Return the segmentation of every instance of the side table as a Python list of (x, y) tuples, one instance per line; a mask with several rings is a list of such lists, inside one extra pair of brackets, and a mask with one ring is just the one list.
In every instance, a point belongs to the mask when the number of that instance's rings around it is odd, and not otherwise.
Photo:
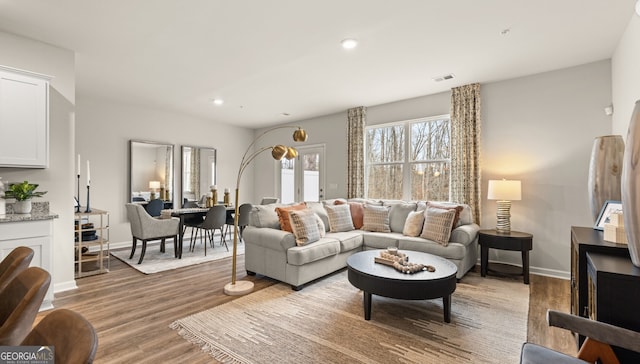
[(529, 251), (531, 251), (533, 246), (532, 240), (533, 238), (532, 234), (515, 231), (508, 233), (499, 233), (494, 229), (489, 230), (480, 230), (478, 233), (479, 243), (481, 246), (481, 276), (484, 277), (487, 275), (488, 267), (488, 254), (489, 248), (512, 251), (521, 251), (522, 257), (522, 273), (525, 284), (529, 284)]

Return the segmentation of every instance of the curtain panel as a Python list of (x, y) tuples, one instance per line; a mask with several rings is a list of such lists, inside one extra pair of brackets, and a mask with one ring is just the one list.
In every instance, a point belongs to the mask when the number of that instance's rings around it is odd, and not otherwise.
[(468, 204), (472, 210), (475, 222), (479, 224), (480, 220), (481, 190), (480, 147), (481, 111), (480, 83), (475, 83), (452, 89), (450, 119), (451, 117), (451, 168), (450, 201)]
[(362, 106), (348, 109), (348, 129), (347, 133), (348, 143), (348, 159), (347, 198), (360, 198), (364, 197), (364, 130), (366, 123), (366, 108)]

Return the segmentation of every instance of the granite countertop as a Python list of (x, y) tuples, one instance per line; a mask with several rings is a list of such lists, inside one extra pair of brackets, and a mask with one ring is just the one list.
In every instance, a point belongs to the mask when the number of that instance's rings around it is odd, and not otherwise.
[(13, 222), (46, 220), (58, 218), (58, 214), (51, 213), (49, 210), (49, 202), (32, 202), (32, 212), (29, 214), (17, 214), (13, 213), (13, 204), (6, 204), (6, 214), (0, 216), (0, 223)]

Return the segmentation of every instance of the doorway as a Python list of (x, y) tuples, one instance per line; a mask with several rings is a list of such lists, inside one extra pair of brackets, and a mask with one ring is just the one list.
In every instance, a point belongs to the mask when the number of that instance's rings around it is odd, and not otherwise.
[(291, 160), (282, 160), (280, 166), (280, 198), (282, 203), (290, 203), (298, 201), (321, 201), (324, 197), (324, 177), (325, 145), (297, 147), (298, 152), (298, 156)]

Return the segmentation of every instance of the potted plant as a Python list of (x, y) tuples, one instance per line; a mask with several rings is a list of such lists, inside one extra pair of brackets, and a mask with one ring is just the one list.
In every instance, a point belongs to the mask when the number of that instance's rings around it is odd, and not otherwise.
[(5, 191), (4, 199), (14, 198), (16, 202), (13, 207), (15, 213), (23, 214), (27, 214), (31, 212), (31, 198), (36, 197), (40, 197), (47, 193), (47, 191), (42, 192), (42, 191), (37, 192), (35, 191), (39, 185), (37, 184), (32, 184), (27, 181), (23, 181), (25, 182), (10, 184), (7, 191)]

